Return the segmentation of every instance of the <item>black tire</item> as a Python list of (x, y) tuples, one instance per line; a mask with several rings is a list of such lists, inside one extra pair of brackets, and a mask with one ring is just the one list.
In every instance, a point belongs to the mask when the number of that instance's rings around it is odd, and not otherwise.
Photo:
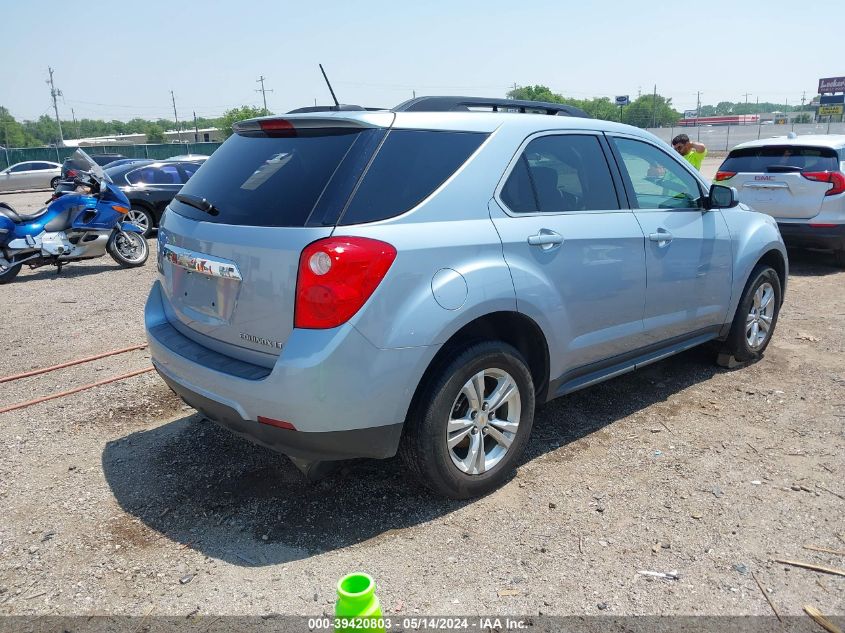
[(841, 268), (845, 269), (845, 248), (837, 250), (834, 251), (834, 259), (835, 265)]
[[(760, 359), (771, 340), (777, 323), (782, 300), (782, 289), (780, 280), (775, 270), (769, 266), (759, 263), (752, 272), (746, 285), (735, 315), (729, 335), (722, 348), (722, 352), (732, 355), (737, 362), (744, 363), (749, 363)], [(773, 306), (773, 313), (767, 336), (758, 346), (752, 347), (748, 340), (747, 319), (752, 310), (756, 291), (767, 283), (774, 291)]]
[(58, 185), (60, 181), (60, 177), (56, 176), (58, 177), (54, 177), (50, 182), (50, 185), (51, 189), (55, 190)]
[(154, 216), (150, 210), (140, 205), (132, 205), (131, 208), (133, 214), (142, 214), (146, 219), (146, 225), (143, 237), (146, 238), (150, 237), (156, 225)]
[[(501, 341), (485, 341), (469, 345), (435, 370), (421, 390), (407, 419), (400, 447), (400, 455), (407, 466), (427, 487), (442, 495), (455, 499), (466, 499), (485, 494), (497, 488), (509, 477), (528, 442), (534, 417), (535, 399), (533, 380), (525, 360), (515, 348)], [(520, 401), (519, 424), (509, 447), (497, 463), (481, 474), (468, 474), (460, 470), (451, 457), (452, 452), (447, 443), (447, 424), (464, 385), (476, 374), (487, 369), (503, 371), (511, 376), (518, 389)], [(482, 448), (495, 439), (489, 435), (479, 436)], [(481, 433), (476, 429), (473, 435)]]
[(22, 267), (22, 264), (18, 264), (7, 268), (0, 269), (0, 285), (6, 284), (12, 282), (19, 273)]
[[(149, 255), (149, 246), (145, 238), (140, 234), (132, 232), (120, 232), (116, 231), (112, 233), (107, 245), (107, 249), (112, 258), (123, 267), (128, 268), (132, 268), (141, 266), (145, 264)], [(125, 244), (119, 243), (120, 240), (130, 240), (135, 249), (134, 256), (131, 257), (123, 253), (121, 249)]]

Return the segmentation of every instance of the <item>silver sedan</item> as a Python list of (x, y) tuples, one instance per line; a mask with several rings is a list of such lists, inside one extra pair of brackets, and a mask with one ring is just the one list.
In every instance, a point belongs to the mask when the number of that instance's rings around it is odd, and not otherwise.
[(13, 165), (0, 172), (0, 191), (6, 191), (55, 188), (61, 176), (61, 164), (47, 161), (27, 161)]

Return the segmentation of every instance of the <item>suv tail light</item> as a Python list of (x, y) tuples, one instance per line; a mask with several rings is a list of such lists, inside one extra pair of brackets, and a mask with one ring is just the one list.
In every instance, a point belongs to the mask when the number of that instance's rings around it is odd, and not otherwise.
[(729, 179), (736, 175), (737, 172), (727, 171), (717, 171), (715, 178), (716, 181), (721, 181)]
[(821, 172), (802, 172), (803, 177), (814, 181), (831, 183), (833, 186), (825, 192), (825, 196), (836, 195), (845, 192), (845, 174), (837, 171), (825, 171)]
[(348, 321), (370, 297), (386, 274), (396, 257), (396, 249), (390, 244), (372, 239), (356, 237), (332, 237), (319, 240), (307, 246), (301, 253), (298, 272), (294, 324), (296, 328), (324, 329), (336, 327)]
[(73, 169), (68, 169), (66, 175), (67, 179), (72, 179), (76, 177), (77, 176), (79, 172), (77, 170)]

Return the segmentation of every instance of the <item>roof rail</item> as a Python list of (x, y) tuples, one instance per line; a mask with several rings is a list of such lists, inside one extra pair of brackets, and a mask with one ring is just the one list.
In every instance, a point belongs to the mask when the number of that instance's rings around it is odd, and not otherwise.
[(531, 113), (589, 118), (588, 114), (579, 108), (564, 104), (557, 103), (497, 98), (450, 96), (426, 96), (415, 98), (404, 102), (392, 109), (397, 112), (439, 112), (470, 111), (474, 109), (488, 108), (495, 112), (508, 112)]
[(384, 108), (364, 107), (358, 105), (348, 104), (339, 104), (341, 105), (308, 106), (295, 109), (287, 112), (287, 114), (310, 113), (316, 112), (337, 111), (384, 111), (388, 109)]

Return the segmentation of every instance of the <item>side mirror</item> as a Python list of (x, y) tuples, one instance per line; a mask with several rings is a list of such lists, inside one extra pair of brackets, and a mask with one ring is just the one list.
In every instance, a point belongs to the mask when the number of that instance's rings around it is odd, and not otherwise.
[(737, 190), (735, 188), (715, 184), (711, 186), (709, 194), (709, 203), (708, 207), (711, 209), (724, 209), (736, 207), (739, 202)]

